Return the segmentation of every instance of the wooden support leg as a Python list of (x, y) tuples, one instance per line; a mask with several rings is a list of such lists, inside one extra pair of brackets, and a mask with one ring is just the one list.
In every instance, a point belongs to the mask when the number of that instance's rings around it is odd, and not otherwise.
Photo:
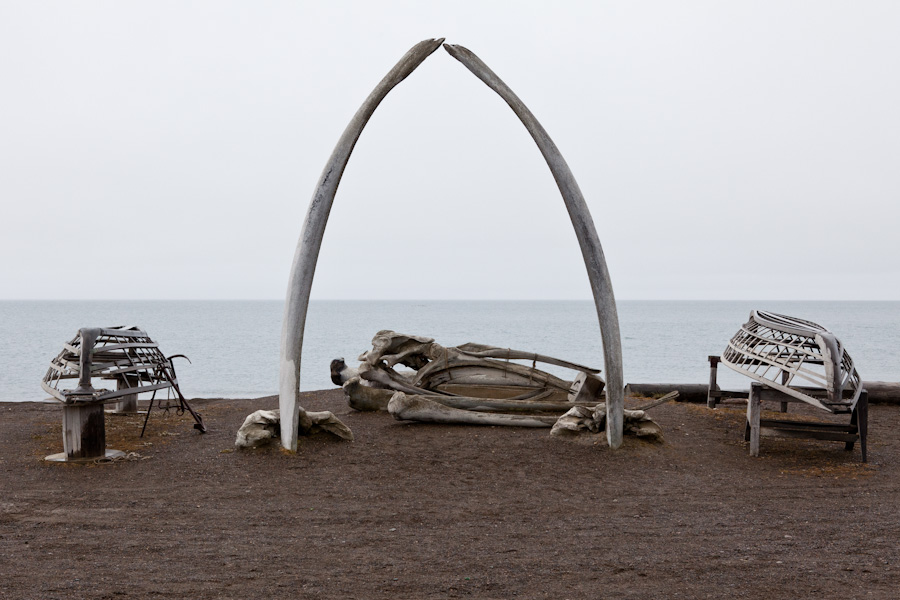
[[(789, 374), (786, 372), (782, 372), (781, 383), (786, 386), (788, 385), (789, 381)], [(780, 404), (780, 408), (782, 413), (788, 413), (788, 402), (782, 401)]]
[(760, 395), (759, 384), (755, 383), (751, 385), (748, 401), (747, 412), (747, 421), (749, 429), (750, 455), (754, 457), (759, 456), (760, 430)]
[[(858, 437), (859, 430), (858, 423), (858, 419), (859, 415), (858, 410), (858, 406), (854, 409), (851, 415), (850, 426), (852, 433), (856, 433)], [(845, 444), (845, 451), (852, 451), (855, 443), (855, 441), (847, 441)]]
[(707, 406), (710, 408), (715, 408), (718, 402), (718, 398), (712, 395), (713, 392), (718, 390), (717, 381), (717, 365), (720, 360), (720, 356), (707, 356), (710, 364), (710, 376), (708, 389)]
[[(116, 413), (134, 413), (138, 412), (137, 401), (137, 394), (133, 394), (131, 395), (124, 396), (116, 403), (114, 411)], [(117, 379), (117, 390), (121, 390), (129, 387), (133, 387), (128, 380), (124, 378)]]
[(114, 458), (124, 456), (123, 452), (115, 450), (106, 450), (105, 423), (105, 416), (103, 403), (81, 403), (79, 404), (68, 404), (63, 407), (63, 440), (64, 452), (45, 457), (45, 460), (56, 462), (87, 462), (105, 458)]
[(105, 428), (103, 404), (95, 403), (94, 404), (66, 405), (63, 409), (63, 443), (66, 460), (98, 458), (104, 456), (106, 447)]
[(868, 410), (868, 392), (864, 389), (858, 402), (856, 409), (860, 444), (863, 464), (867, 462), (867, 432)]

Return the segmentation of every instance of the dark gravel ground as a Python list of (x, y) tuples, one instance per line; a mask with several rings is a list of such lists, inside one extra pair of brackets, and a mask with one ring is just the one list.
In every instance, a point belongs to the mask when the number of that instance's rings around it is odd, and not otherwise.
[(188, 418), (153, 413), (146, 439), (140, 439), (137, 418), (107, 416), (109, 446), (137, 453), (130, 460), (90, 465), (48, 464), (41, 457), (62, 450), (60, 406), (29, 403), (0, 405), (0, 597), (5, 598), (512, 598), (900, 598), (900, 407), (871, 406), (869, 464), (861, 465), (859, 451), (845, 452), (839, 443), (763, 438), (761, 457), (751, 458), (743, 441), (743, 410), (670, 403), (651, 410), (667, 439), (657, 446), (629, 438), (621, 450), (611, 451), (598, 439), (571, 441), (551, 438), (546, 430), (403, 424), (384, 414), (352, 412), (338, 390), (306, 394), (306, 409), (334, 411), (355, 431), (355, 443), (319, 438), (304, 439), (296, 456), (274, 449), (232, 451), (235, 432), (249, 412), (278, 405), (275, 399), (193, 401), (211, 428), (206, 436), (195, 432)]

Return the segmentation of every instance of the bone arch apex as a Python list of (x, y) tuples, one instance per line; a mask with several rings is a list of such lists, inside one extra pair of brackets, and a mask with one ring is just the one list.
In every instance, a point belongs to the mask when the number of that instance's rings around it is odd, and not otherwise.
[(300, 371), (304, 330), (315, 269), (328, 218), (341, 177), (355, 145), (372, 114), (388, 93), (442, 45), (446, 51), (495, 92), (507, 103), (529, 132), (544, 157), (561, 193), (576, 234), (588, 274), (600, 325), (607, 385), (606, 419), (607, 437), (610, 447), (617, 448), (622, 444), (624, 397), (624, 383), (620, 335), (616, 306), (610, 277), (596, 228), (578, 184), (556, 145), (528, 108), (500, 78), (471, 51), (459, 45), (444, 44), (444, 38), (424, 40), (412, 47), (374, 88), (345, 128), (321, 174), (309, 205), (293, 260), (286, 296), (280, 349), (279, 404), (281, 419), (281, 442), (284, 448), (296, 452), (299, 427), (308, 428), (311, 422), (299, 402)]

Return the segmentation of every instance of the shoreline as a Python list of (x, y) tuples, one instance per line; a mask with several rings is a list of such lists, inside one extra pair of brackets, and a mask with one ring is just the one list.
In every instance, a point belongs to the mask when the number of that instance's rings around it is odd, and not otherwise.
[[(629, 383), (625, 385), (626, 396), (630, 394), (637, 396), (652, 394), (662, 394), (674, 391), (679, 391), (678, 402), (705, 403), (709, 387), (708, 384), (680, 383)], [(862, 385), (869, 393), (869, 404), (885, 404), (900, 405), (900, 382), (872, 381), (863, 381)], [(199, 396), (191, 398), (186, 398), (190, 404), (196, 401), (239, 400), (261, 400), (277, 398), (277, 392), (268, 395), (245, 397), (219, 397)], [(0, 404), (20, 404), (24, 403), (47, 404), (63, 404), (54, 398), (48, 397), (42, 400), (24, 400), (20, 401), (0, 400)], [(304, 391), (300, 394), (323, 394), (342, 389), (338, 387), (324, 389)], [(146, 403), (150, 400), (141, 398), (139, 403)]]

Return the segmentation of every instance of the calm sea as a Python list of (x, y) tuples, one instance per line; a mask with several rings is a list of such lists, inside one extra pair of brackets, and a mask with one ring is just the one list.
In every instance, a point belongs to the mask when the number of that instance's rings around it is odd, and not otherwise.
[[(157, 341), (165, 354), (187, 354), (193, 363), (177, 362), (180, 386), (187, 397), (257, 397), (276, 393), (282, 308), (281, 301), (0, 301), (0, 401), (33, 401), (47, 398), (39, 385), (49, 361), (82, 326), (140, 325)], [(367, 349), (376, 330), (385, 329), (432, 337), (445, 346), (474, 342), (540, 353), (599, 368), (603, 368), (602, 347), (595, 310), (591, 301), (319, 301), (311, 303), (303, 353), (301, 387), (304, 391), (332, 388), (328, 365), (334, 357), (343, 357), (351, 364)], [(864, 380), (900, 381), (900, 302), (670, 301), (620, 301), (618, 305), (623, 342), (626, 382), (701, 383), (708, 381), (708, 354), (718, 354), (754, 307), (813, 320), (831, 329), (847, 346)], [(719, 379), (727, 386), (747, 386), (741, 377), (722, 368)]]

